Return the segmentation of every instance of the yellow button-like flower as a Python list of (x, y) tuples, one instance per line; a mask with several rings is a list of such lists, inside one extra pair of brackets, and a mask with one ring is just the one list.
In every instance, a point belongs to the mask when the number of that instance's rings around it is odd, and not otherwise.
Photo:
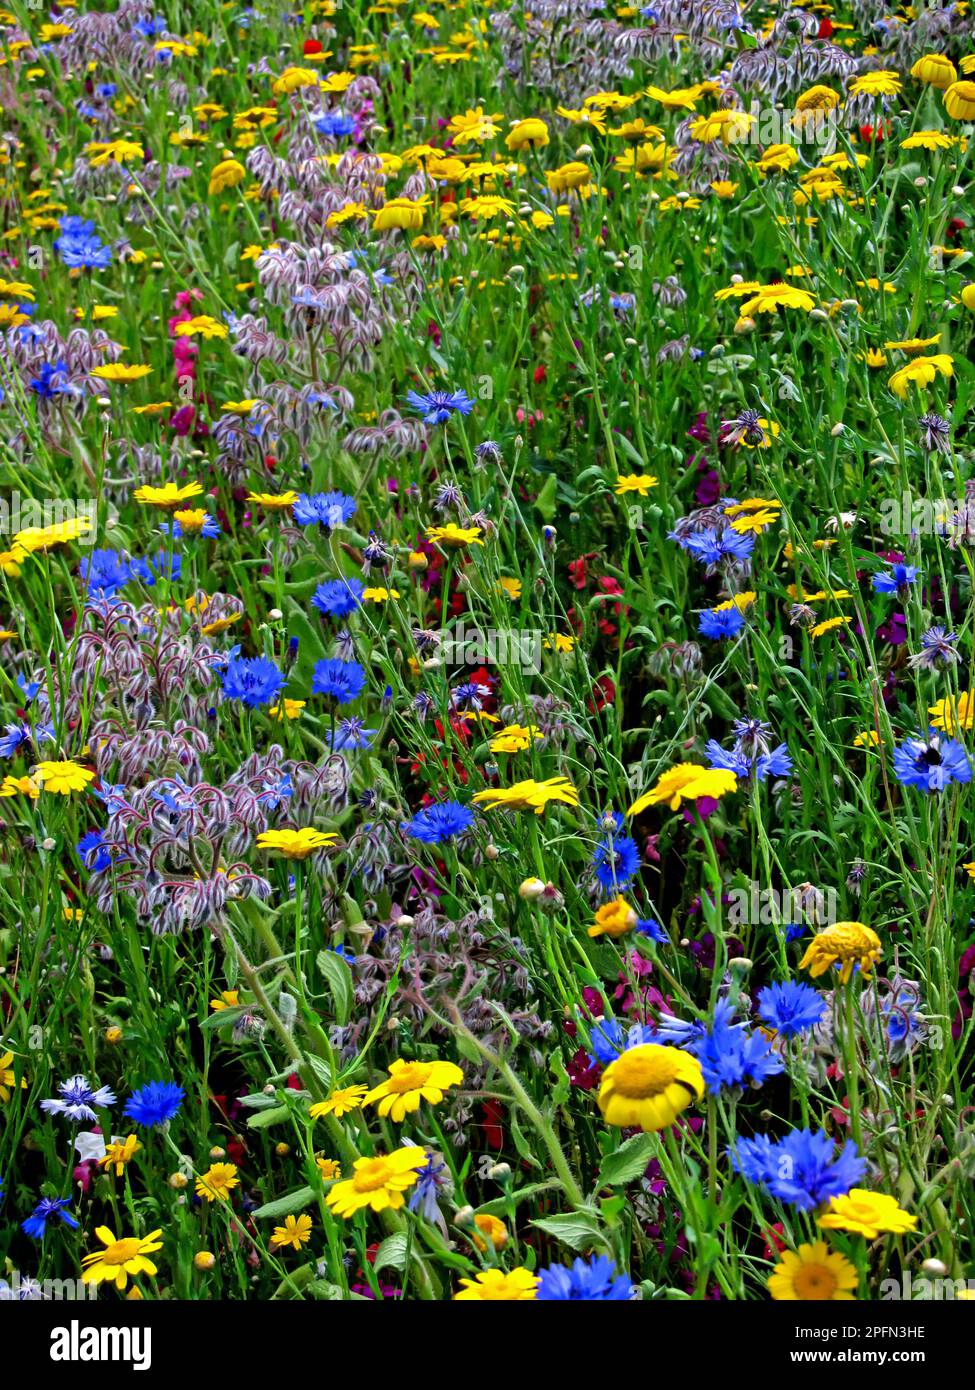
[(401, 1122), (407, 1114), (416, 1111), (424, 1100), (431, 1104), (442, 1102), (445, 1089), (463, 1084), (463, 1071), (453, 1063), (441, 1060), (423, 1061), (409, 1061), (398, 1059), (390, 1063), (388, 1078), (367, 1093), (362, 1104), (375, 1104), (381, 1118), (390, 1118), (395, 1122)]
[(314, 1119), (330, 1115), (340, 1118), (353, 1110), (361, 1108), (368, 1089), (365, 1085), (360, 1084), (338, 1089), (332, 1092), (326, 1100), (313, 1104), (309, 1111), (310, 1118)]
[(811, 1244), (801, 1244), (796, 1252), (783, 1251), (780, 1260), (767, 1282), (772, 1298), (777, 1301), (852, 1301), (858, 1280), (855, 1268), (844, 1256), (830, 1250), (825, 1241), (818, 1241)]
[(882, 946), (879, 938), (873, 930), (860, 922), (852, 921), (833, 924), (818, 932), (810, 943), (799, 965), (799, 969), (808, 969), (813, 978), (823, 975), (832, 965), (840, 965), (839, 983), (844, 984), (849, 981), (857, 964), (865, 977), (869, 975), (873, 965), (882, 956)]
[(322, 832), (310, 827), (304, 827), (297, 830), (269, 830), (258, 835), (256, 842), (257, 848), (277, 850), (286, 858), (303, 860), (319, 850), (327, 848), (335, 844), (338, 838), (337, 834), (330, 832)]
[(40, 780), (44, 790), (62, 795), (68, 795), (74, 792), (83, 790), (95, 777), (95, 773), (72, 760), (46, 760), (37, 764), (34, 773)]
[(153, 1277), (157, 1272), (157, 1267), (146, 1256), (160, 1249), (163, 1243), (157, 1239), (161, 1234), (161, 1228), (153, 1231), (143, 1238), (125, 1238), (117, 1239), (111, 1229), (101, 1225), (95, 1232), (105, 1249), (88, 1255), (83, 1258), (82, 1282), (99, 1284), (103, 1282), (113, 1282), (119, 1291), (125, 1291), (129, 1277), (143, 1273)]
[(662, 774), (653, 788), (639, 797), (629, 809), (627, 815), (637, 815), (651, 805), (666, 804), (674, 811), (680, 809), (681, 801), (696, 801), (702, 798), (720, 799), (723, 795), (737, 790), (737, 776), (732, 772), (725, 769), (703, 767), (692, 763), (681, 763)]
[(902, 1234), (914, 1231), (919, 1218), (902, 1210), (894, 1197), (853, 1187), (847, 1194), (833, 1197), (825, 1213), (817, 1217), (820, 1228), (853, 1232), (872, 1240), (882, 1233)]
[(523, 1267), (519, 1267), (507, 1272), (497, 1269), (484, 1270), (471, 1279), (460, 1279), (461, 1291), (455, 1295), (454, 1301), (535, 1301), (539, 1280), (538, 1276)]
[(246, 167), (233, 158), (227, 158), (219, 162), (211, 171), (208, 187), (208, 193), (212, 196), (234, 187), (241, 183), (246, 177)]
[(598, 1098), (600, 1111), (608, 1124), (621, 1128), (637, 1127), (645, 1131), (655, 1131), (669, 1127), (692, 1101), (702, 1099), (705, 1087), (701, 1065), (696, 1058), (678, 1048), (646, 1043), (625, 1050), (604, 1072)]
[(594, 938), (605, 934), (615, 939), (633, 929), (638, 921), (637, 913), (621, 896), (599, 907), (595, 915), (595, 925), (588, 927), (588, 935)]
[(336, 1215), (347, 1218), (367, 1208), (377, 1212), (400, 1209), (405, 1203), (404, 1193), (417, 1183), (418, 1171), (427, 1164), (427, 1153), (422, 1147), (410, 1146), (396, 1150), (393, 1154), (361, 1158), (353, 1164), (353, 1177), (334, 1184), (325, 1196), (326, 1204)]
[(430, 199), (425, 195), (417, 199), (399, 197), (388, 200), (381, 208), (372, 211), (374, 229), (379, 232), (399, 229), (418, 231), (422, 225), (424, 215), (429, 205)]
[(945, 90), (943, 99), (948, 115), (954, 119), (965, 121), (975, 121), (975, 82), (963, 80), (952, 84)]
[(924, 83), (944, 91), (957, 80), (957, 72), (950, 59), (940, 54), (927, 54), (918, 59), (911, 68), (911, 76)]

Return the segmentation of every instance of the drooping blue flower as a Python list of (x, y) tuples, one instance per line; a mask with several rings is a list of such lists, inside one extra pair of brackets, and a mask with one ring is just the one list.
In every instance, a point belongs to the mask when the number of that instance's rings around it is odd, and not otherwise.
[(67, 362), (60, 358), (55, 363), (46, 362), (42, 364), (37, 375), (29, 383), (29, 388), (42, 399), (47, 400), (64, 395), (78, 397), (84, 394), (81, 388), (70, 381), (70, 369)]
[(639, 873), (641, 864), (639, 850), (634, 840), (627, 835), (624, 818), (618, 813), (612, 813), (614, 828), (598, 844), (591, 860), (597, 880), (608, 893), (615, 893), (627, 887)]
[(921, 737), (907, 739), (895, 748), (893, 756), (893, 768), (898, 779), (904, 786), (911, 786), (928, 793), (942, 791), (951, 782), (966, 784), (971, 780), (972, 772), (967, 754), (962, 744), (945, 736), (932, 728), (927, 740)]
[(116, 1103), (116, 1096), (108, 1087), (92, 1088), (84, 1075), (76, 1074), (58, 1086), (60, 1097), (45, 1099), (41, 1101), (41, 1109), (48, 1114), (60, 1114), (75, 1122), (86, 1121), (94, 1122), (98, 1119), (95, 1107), (107, 1108)]
[(617, 1274), (614, 1261), (605, 1255), (595, 1255), (586, 1260), (578, 1256), (570, 1267), (552, 1265), (540, 1271), (536, 1301), (625, 1301), (631, 1298), (635, 1290), (629, 1276)]
[(410, 1210), (421, 1214), (427, 1222), (443, 1225), (443, 1220), (438, 1204), (440, 1195), (451, 1182), (450, 1174), (445, 1162), (439, 1161), (433, 1153), (428, 1152), (425, 1166), (417, 1171), (417, 1180), (408, 1203)]
[(344, 525), (356, 511), (356, 500), (336, 491), (311, 495), (300, 493), (292, 507), (293, 519), (300, 525), (310, 525), (319, 524), (331, 529)]
[(783, 983), (774, 983), (758, 992), (759, 1015), (782, 1037), (788, 1039), (816, 1026), (822, 1018), (826, 1008), (825, 1002), (819, 992), (804, 982), (787, 981)]
[(473, 409), (474, 401), (468, 398), (463, 390), (451, 392), (437, 391), (421, 394), (411, 389), (407, 393), (407, 401), (415, 409), (423, 413), (425, 423), (437, 425), (446, 423), (455, 411), (466, 417)]
[(178, 1114), (185, 1095), (183, 1088), (173, 1082), (156, 1081), (147, 1083), (135, 1091), (126, 1103), (123, 1114), (138, 1124), (149, 1127), (156, 1127), (167, 1123)]
[(0, 756), (7, 758), (12, 758), (21, 747), (32, 744), (32, 730), (28, 724), (22, 722), (6, 724), (5, 733), (0, 739)]
[(849, 1139), (838, 1152), (832, 1139), (822, 1131), (815, 1133), (807, 1129), (793, 1131), (775, 1144), (765, 1136), (738, 1140), (737, 1151), (732, 1152), (732, 1165), (749, 1181), (765, 1187), (772, 1195), (803, 1210), (813, 1210), (834, 1197), (844, 1195), (863, 1178), (867, 1168), (866, 1161), (860, 1157), (855, 1143)]
[(285, 677), (273, 662), (263, 657), (250, 658), (237, 658), (229, 662), (223, 674), (222, 688), (225, 698), (239, 700), (248, 708), (255, 708), (273, 703), (285, 683)]
[(699, 630), (702, 635), (711, 640), (722, 640), (729, 639), (737, 635), (745, 625), (745, 618), (735, 605), (730, 607), (705, 610), (699, 615)]
[(104, 833), (97, 829), (91, 829), (79, 840), (76, 846), (76, 851), (85, 866), (90, 872), (97, 873), (105, 871), (111, 864), (111, 856), (109, 852), (104, 846)]
[(913, 566), (902, 563), (893, 563), (889, 573), (876, 573), (872, 579), (872, 587), (877, 592), (889, 594), (896, 593), (903, 594), (915, 580), (919, 572), (918, 567)]
[(458, 836), (470, 828), (474, 821), (474, 814), (469, 808), (454, 800), (447, 800), (443, 802), (433, 804), (421, 810), (405, 825), (406, 835), (431, 844), (437, 844)]
[(32, 1214), (21, 1223), (22, 1229), (35, 1240), (43, 1238), (49, 1220), (59, 1220), (71, 1229), (78, 1229), (80, 1222), (67, 1210), (72, 1200), (69, 1196), (63, 1198), (41, 1198), (36, 1205)]
[(354, 661), (347, 662), (334, 658), (324, 658), (316, 663), (313, 673), (312, 692), (326, 696), (332, 699), (339, 705), (350, 703), (362, 693), (366, 682), (365, 673), (360, 664)]
[(333, 617), (344, 617), (361, 607), (364, 584), (358, 579), (353, 577), (325, 581), (317, 587), (311, 601), (313, 606), (321, 612)]
[(670, 945), (670, 938), (663, 926), (654, 919), (638, 919), (634, 927), (634, 931), (661, 945)]

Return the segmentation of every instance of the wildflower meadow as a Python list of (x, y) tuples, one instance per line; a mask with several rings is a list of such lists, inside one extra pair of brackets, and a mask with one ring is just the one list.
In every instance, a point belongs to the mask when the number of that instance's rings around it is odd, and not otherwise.
[(668, 1335), (663, 1305), (833, 1302), (918, 1307), (975, 1298), (975, 989), (975, 166), (975, 21), (970, 3), (543, 0), (311, 0), (303, 6), (172, 0), (5, 0), (0, 28), (0, 1303), (76, 1300), (79, 1319), (170, 1302), (622, 1301), (654, 1304), (642, 1326)]

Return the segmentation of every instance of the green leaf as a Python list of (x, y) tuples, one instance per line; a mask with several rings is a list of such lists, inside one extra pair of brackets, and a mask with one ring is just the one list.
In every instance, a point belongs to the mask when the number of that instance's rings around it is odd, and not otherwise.
[(599, 1186), (623, 1184), (634, 1180), (643, 1173), (656, 1150), (656, 1144), (653, 1134), (637, 1134), (624, 1142), (617, 1150), (606, 1157), (600, 1167), (598, 1181)]
[(544, 1231), (572, 1249), (578, 1251), (584, 1250), (595, 1244), (605, 1246), (609, 1244), (594, 1213), (586, 1210), (579, 1210), (574, 1212), (559, 1214), (551, 1217), (534, 1219), (530, 1224)]
[(557, 505), (557, 478), (551, 474), (546, 480), (536, 498), (535, 507), (544, 522), (551, 523), (555, 516)]
[(253, 1129), (263, 1129), (288, 1120), (292, 1114), (289, 1107), (285, 1105), (278, 1105), (271, 1108), (259, 1111), (247, 1119), (247, 1127)]
[(571, 1089), (570, 1079), (567, 1072), (559, 1049), (554, 1049), (549, 1058), (550, 1073), (556, 1078), (556, 1084), (551, 1093), (551, 1101), (556, 1106), (564, 1105), (569, 1097)]
[(301, 1211), (313, 1201), (315, 1195), (313, 1187), (305, 1186), (262, 1206), (252, 1212), (253, 1218), (273, 1220)]
[(405, 1269), (407, 1258), (407, 1234), (400, 1232), (389, 1235), (383, 1240), (376, 1255), (373, 1265), (376, 1274), (384, 1268), (392, 1268), (401, 1272)]
[(353, 1004), (353, 978), (347, 962), (334, 951), (322, 951), (317, 955), (317, 964), (331, 991), (335, 1005), (336, 1019), (340, 1026), (344, 1026), (350, 1017)]

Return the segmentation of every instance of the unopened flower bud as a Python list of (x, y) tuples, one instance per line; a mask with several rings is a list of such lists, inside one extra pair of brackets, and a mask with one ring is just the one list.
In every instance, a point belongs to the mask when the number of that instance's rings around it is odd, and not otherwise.
[(518, 891), (521, 898), (526, 901), (536, 901), (541, 897), (545, 890), (545, 884), (540, 878), (528, 878), (521, 883)]

